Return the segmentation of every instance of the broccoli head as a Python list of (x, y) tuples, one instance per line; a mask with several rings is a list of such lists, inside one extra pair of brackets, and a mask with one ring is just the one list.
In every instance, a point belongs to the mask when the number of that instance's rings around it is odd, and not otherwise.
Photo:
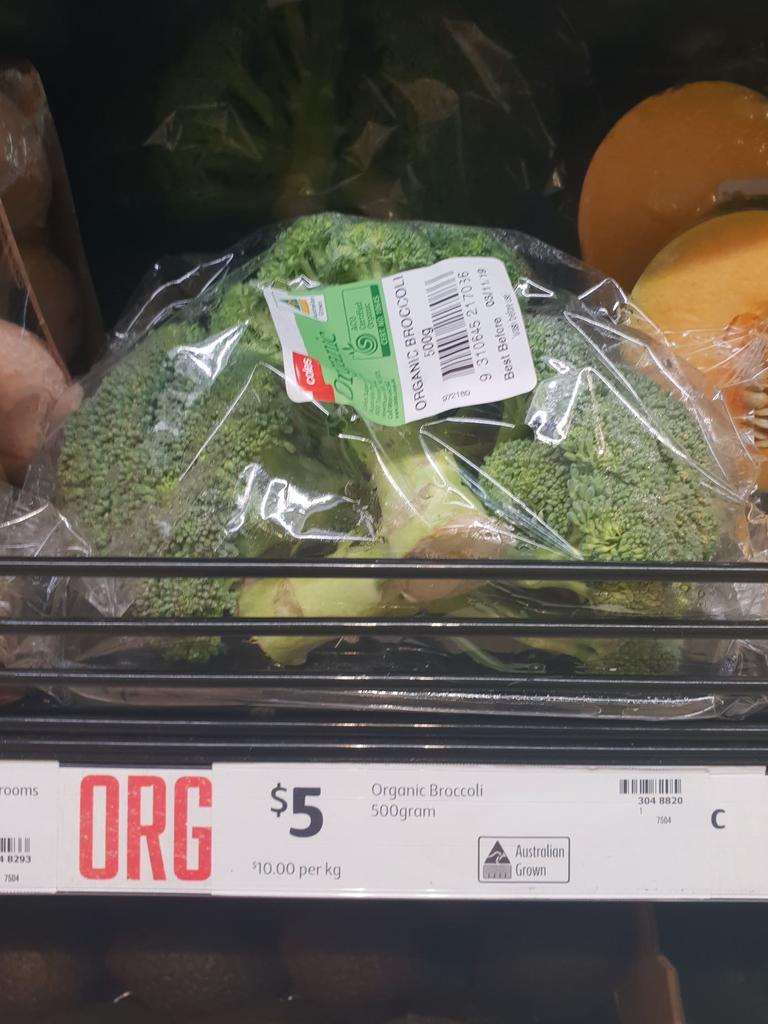
[[(506, 441), (503, 429), (495, 448), (485, 460), (483, 467), (486, 505), (502, 518), (509, 517), (523, 535), (538, 533), (539, 523), (560, 537), (565, 538), (569, 530), (569, 511), (567, 492), (570, 467), (556, 448), (549, 445), (533, 443), (529, 438), (513, 438)], [(552, 539), (552, 544), (557, 544), (557, 537)]]
[(279, 359), (279, 347), (263, 295), (263, 286), (306, 287), (312, 283), (341, 284), (387, 276), (401, 271), (423, 267), (453, 256), (482, 256), (499, 258), (505, 263), (514, 285), (528, 271), (524, 261), (491, 230), (409, 222), (375, 221), (332, 213), (322, 213), (298, 219), (280, 232), (274, 242), (260, 258), (253, 260), (237, 273), (236, 280), (215, 297), (210, 314), (210, 329), (215, 332), (229, 329), (234, 324), (244, 325), (250, 343), (267, 357)]
[[(561, 318), (532, 316), (527, 325), (540, 381), (527, 413), (528, 435), (510, 439), (502, 427), (496, 446), (482, 464), (484, 500), (491, 510), (502, 504), (523, 514), (519, 552), (523, 557), (562, 558), (565, 551), (589, 560), (616, 562), (708, 561), (714, 557), (720, 544), (721, 526), (716, 497), (705, 478), (714, 469), (711, 454), (694, 416), (670, 393), (635, 370), (617, 372), (598, 346)], [(592, 609), (621, 614), (680, 615), (690, 607), (694, 595), (690, 586), (656, 581), (566, 582), (548, 585), (577, 597)], [(558, 653), (570, 652), (592, 670), (616, 660), (621, 649), (601, 640), (597, 648), (569, 638), (558, 643)], [(655, 645), (644, 642), (641, 646), (626, 644), (621, 650), (639, 657), (633, 671), (641, 671)], [(658, 650), (659, 664), (669, 669), (672, 655), (681, 646), (673, 642)], [(540, 547), (542, 522), (555, 534), (548, 549)], [(527, 586), (541, 590), (541, 581)]]
[[(462, 554), (473, 543), (483, 552), (497, 551), (508, 542), (463, 480), (452, 455), (445, 450), (428, 458), (417, 426), (385, 431), (375, 439), (352, 410), (339, 406), (329, 412), (289, 401), (282, 378), (280, 348), (262, 291), (265, 285), (341, 284), (428, 265), (447, 255), (505, 255), (518, 274), (525, 268), (489, 231), (357, 219), (335, 214), (320, 214), (300, 219), (281, 230), (267, 251), (236, 269), (185, 313), (149, 332), (128, 354), (99, 372), (99, 384), (65, 425), (57, 471), (55, 500), (100, 553), (164, 554), (175, 557), (257, 556), (292, 551), (301, 543), (323, 540), (328, 551), (344, 536), (381, 544), (392, 554)], [(142, 616), (224, 616), (255, 603), (240, 600), (242, 580), (149, 580), (136, 587), (132, 608)], [(202, 654), (216, 647), (215, 642), (193, 647)], [(365, 438), (364, 445), (348, 440), (349, 433)]]
[(298, 219), (283, 231), (257, 267), (260, 282), (284, 286), (301, 277), (326, 284), (340, 284), (390, 275), (399, 271), (422, 267), (450, 257), (469, 256), (499, 258), (507, 266), (513, 285), (528, 272), (525, 262), (494, 230), (417, 222), (377, 221), (331, 213), (323, 213)]
[[(373, 278), (459, 256), (491, 256), (503, 259), (515, 286), (528, 270), (516, 251), (492, 230), (366, 220), (320, 213), (282, 228), (264, 253), (230, 273), (196, 305), (149, 332), (129, 353), (99, 369), (98, 385), (64, 425), (54, 500), (99, 553), (242, 558), (320, 549), (336, 558), (359, 551), (397, 557), (569, 557), (617, 561), (709, 560), (718, 550), (721, 526), (712, 491), (702, 485), (701, 465), (714, 474), (714, 462), (696, 420), (678, 399), (635, 370), (618, 371), (603, 350), (562, 316), (524, 315), (539, 380), (534, 396), (519, 396), (484, 417), (485, 435), (473, 468), (462, 447), (439, 441), (433, 424), (386, 428), (367, 424), (350, 408), (290, 402), (282, 379), (280, 347), (263, 297), (263, 286), (332, 285)], [(330, 594), (347, 617), (384, 610), (430, 608), (487, 590), (482, 581), (406, 580), (341, 587), (334, 580), (270, 581), (169, 579), (140, 581), (132, 592), (134, 612), (150, 617), (253, 615), (256, 643), (274, 660), (296, 664), (323, 640), (301, 637), (275, 640), (258, 635), (256, 620), (286, 604), (299, 617), (331, 608)], [(650, 582), (566, 583), (536, 581), (494, 588), (488, 607), (503, 615), (521, 594), (616, 613), (685, 611), (693, 597), (688, 587)], [(530, 645), (576, 657), (588, 668), (638, 656), (636, 645), (602, 642), (596, 645), (554, 638)], [(184, 656), (207, 656), (219, 645), (215, 639), (187, 645)], [(669, 666), (670, 645), (653, 653), (657, 665)]]
[[(200, 324), (174, 323), (154, 331), (108, 372), (97, 389), (65, 425), (58, 466), (55, 501), (92, 542), (96, 552), (199, 557), (257, 557), (268, 551), (286, 552), (295, 540), (322, 532), (334, 537), (355, 521), (354, 502), (346, 496), (351, 485), (337, 470), (316, 459), (321, 443), (327, 453), (328, 437), (318, 432), (310, 412), (289, 402), (281, 376), (261, 360), (240, 324), (210, 337)], [(133, 607), (140, 615), (189, 617), (235, 613), (239, 582), (228, 579), (158, 579), (139, 584)], [(217, 648), (216, 641), (195, 645), (199, 654)]]

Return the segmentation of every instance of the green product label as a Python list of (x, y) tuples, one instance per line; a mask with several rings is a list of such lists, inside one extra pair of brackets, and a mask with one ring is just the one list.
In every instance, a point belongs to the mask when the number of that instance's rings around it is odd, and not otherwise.
[(295, 294), (277, 293), (281, 324), (285, 324), (286, 312), (300, 336), (303, 352), (291, 351), (291, 366), (297, 385), (315, 400), (351, 405), (370, 420), (387, 425), (403, 424), (403, 402), (397, 364), (380, 282), (374, 281), (332, 287)]
[(375, 280), (295, 291), (266, 288), (265, 294), (282, 348), (287, 391), (292, 400), (348, 404), (372, 422), (392, 426), (440, 415), (453, 409), (492, 402), (530, 391), (536, 382), (521, 311), (504, 264), (499, 259), (459, 257)]

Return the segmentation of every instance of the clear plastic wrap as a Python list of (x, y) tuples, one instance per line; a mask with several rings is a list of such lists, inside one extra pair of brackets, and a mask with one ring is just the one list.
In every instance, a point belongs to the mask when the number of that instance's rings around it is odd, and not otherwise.
[[(9, 558), (64, 557), (86, 557), (90, 552), (89, 546), (71, 530), (61, 514), (47, 500), (38, 500), (30, 494), (20, 494), (18, 490), (0, 481), (0, 536), (2, 540), (2, 555)], [(43, 618), (51, 611), (58, 581), (34, 579), (30, 577), (17, 576), (13, 577), (0, 577), (0, 616), (4, 619), (18, 617), (25, 614)], [(40, 665), (42, 652), (38, 641), (23, 634), (13, 633), (0, 636), (0, 666), (13, 666), (18, 669)], [(0, 688), (0, 705), (17, 700), (25, 693), (21, 682), (18, 687), (14, 686)]]
[(4, 287), (0, 299), (0, 315), (16, 322), (28, 321), (49, 347), (54, 347), (61, 360), (78, 369), (94, 359), (104, 341), (103, 328), (83, 249), (65, 165), (43, 86), (35, 69), (26, 62), (0, 63), (0, 197), (4, 211), (3, 232), (18, 269), (23, 296), (20, 300), (17, 289)]
[[(324, 209), (385, 218), (417, 218), (491, 224), (511, 224), (567, 247), (576, 245), (574, 226), (560, 211), (565, 175), (559, 144), (572, 130), (573, 116), (594, 109), (587, 49), (558, 5), (544, 4), (512, 20), (504, 0), (469, 6), (464, 0), (423, 0), (419, 3), (330, 0), (226, 0), (214, 6), (201, 4), (174, 20), (166, 11), (146, 10), (141, 34), (116, 42), (118, 62), (130, 62), (137, 47), (142, 52), (141, 82), (105, 61), (87, 74), (85, 91), (99, 129), (98, 142), (81, 126), (73, 103), (71, 133), (80, 140), (79, 201), (88, 229), (89, 249), (97, 245), (105, 262), (93, 261), (101, 297), (117, 314), (127, 299), (124, 287), (160, 252), (230, 247), (247, 229)], [(106, 210), (111, 230), (103, 231)]]
[[(52, 501), (66, 525), (94, 554), (180, 557), (476, 558), (626, 562), (730, 562), (754, 559), (765, 550), (763, 517), (751, 499), (753, 468), (737, 427), (725, 408), (703, 395), (674, 354), (620, 321), (619, 291), (548, 247), (517, 233), (411, 222), (390, 224), (325, 214), (261, 233), (230, 254), (176, 267), (170, 278), (157, 269), (117, 331), (107, 356), (82, 383), (86, 397), (79, 410), (53, 431), (26, 488), (36, 502)], [(376, 423), (348, 405), (288, 398), (282, 353), (262, 289), (287, 286), (311, 298), (321, 285), (352, 285), (456, 257), (501, 262), (517, 297), (538, 383), (523, 394), (471, 407), (449, 400), (444, 414), (395, 426)], [(57, 614), (142, 617), (436, 617), (536, 621), (642, 616), (737, 618), (764, 614), (756, 587), (654, 581), (353, 579), (330, 578), (283, 579), (59, 580), (45, 597)], [(42, 662), (71, 665), (105, 657), (162, 657), (251, 667), (330, 664), (364, 674), (369, 665), (396, 664), (400, 654), (414, 666), (436, 659), (437, 673), (488, 672), (488, 694), (466, 694), (466, 710), (491, 708), (494, 672), (573, 671), (572, 697), (508, 696), (509, 710), (658, 717), (728, 713), (730, 702), (720, 696), (662, 701), (618, 697), (604, 704), (583, 695), (579, 673), (649, 677), (696, 665), (703, 674), (736, 673), (761, 652), (731, 642), (560, 637), (538, 629), (535, 636), (455, 636), (412, 643), (405, 637), (386, 643), (311, 636), (261, 636), (255, 620), (250, 644), (229, 644), (217, 637), (177, 641), (39, 639), (33, 643)], [(437, 695), (414, 683), (411, 693), (369, 695), (371, 704), (462, 707), (461, 693)], [(197, 688), (194, 701), (261, 700), (258, 690), (207, 691)], [(367, 699), (362, 678), (355, 697), (343, 687), (348, 707)], [(296, 688), (286, 687), (285, 702), (296, 701)]]
[(699, 377), (698, 386), (713, 404), (719, 405), (732, 420), (741, 435), (746, 459), (754, 474), (754, 484), (762, 491), (768, 489), (768, 347), (768, 307), (738, 316), (722, 330), (698, 329), (661, 333), (638, 307), (630, 307), (632, 320), (663, 348), (672, 350), (677, 357), (690, 367), (688, 373)]
[[(456, 219), (474, 208), (474, 216), (502, 217), (532, 189), (540, 196), (559, 187), (554, 138), (559, 117), (557, 86), (566, 79), (572, 87), (586, 77), (587, 57), (559, 9), (547, 7), (531, 15), (522, 45), (518, 25), (511, 32), (504, 5), (491, 4), (469, 17), (466, 5), (455, 0), (424, 0), (417, 9), (398, 0), (385, 9), (376, 3), (345, 4), (342, 0), (281, 3), (229, 1), (195, 24), (179, 57), (166, 68), (156, 94), (155, 123), (144, 142), (149, 172), (180, 219), (203, 221), (246, 213), (266, 220), (332, 208), (376, 216), (439, 215), (448, 208)], [(535, 59), (544, 49), (551, 63)]]

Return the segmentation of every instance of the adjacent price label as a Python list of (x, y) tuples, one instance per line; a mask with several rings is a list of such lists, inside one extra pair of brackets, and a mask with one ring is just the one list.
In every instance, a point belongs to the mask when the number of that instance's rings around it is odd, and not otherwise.
[(57, 860), (56, 856), (58, 793), (58, 765), (52, 763), (0, 761), (0, 893), (17, 892), (55, 892), (57, 887)]
[(218, 764), (207, 770), (73, 768), (47, 763), (0, 762), (0, 892), (172, 892), (304, 897), (347, 896), (485, 898), (768, 899), (768, 780), (765, 769), (520, 767), (458, 765)]

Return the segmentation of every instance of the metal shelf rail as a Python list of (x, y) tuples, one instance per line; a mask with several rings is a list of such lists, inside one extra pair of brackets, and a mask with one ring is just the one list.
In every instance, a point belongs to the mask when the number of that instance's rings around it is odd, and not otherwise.
[[(328, 658), (318, 667), (284, 670), (262, 664), (252, 668), (166, 665), (154, 658), (146, 669), (109, 665), (0, 671), (0, 688), (36, 687), (55, 692), (87, 687), (93, 692), (114, 687), (194, 691), (236, 686), (253, 695), (243, 706), (219, 711), (197, 708), (77, 708), (36, 703), (7, 707), (0, 717), (0, 756), (164, 763), (269, 757), (408, 759), (604, 763), (768, 763), (768, 724), (710, 720), (679, 721), (600, 721), (594, 712), (567, 719), (505, 715), (510, 694), (525, 695), (545, 703), (566, 696), (577, 702), (639, 697), (670, 701), (719, 693), (747, 702), (768, 696), (768, 676), (763, 670), (746, 675), (690, 671), (661, 677), (574, 674), (568, 671), (502, 673), (469, 668), (464, 658), (385, 665)], [(663, 581), (670, 583), (764, 585), (768, 582), (768, 563), (700, 564), (445, 560), (279, 559), (1, 558), (0, 575), (7, 577), (209, 577), (232, 578), (295, 577), (500, 580)], [(0, 619), (0, 635), (193, 636), (244, 637), (253, 634), (381, 637), (518, 636), (661, 637), (688, 640), (768, 640), (768, 619), (708, 617), (656, 618), (568, 615), (545, 619), (453, 619), (423, 614), (405, 618), (130, 619), (26, 617)], [(429, 694), (426, 708), (418, 693)]]

